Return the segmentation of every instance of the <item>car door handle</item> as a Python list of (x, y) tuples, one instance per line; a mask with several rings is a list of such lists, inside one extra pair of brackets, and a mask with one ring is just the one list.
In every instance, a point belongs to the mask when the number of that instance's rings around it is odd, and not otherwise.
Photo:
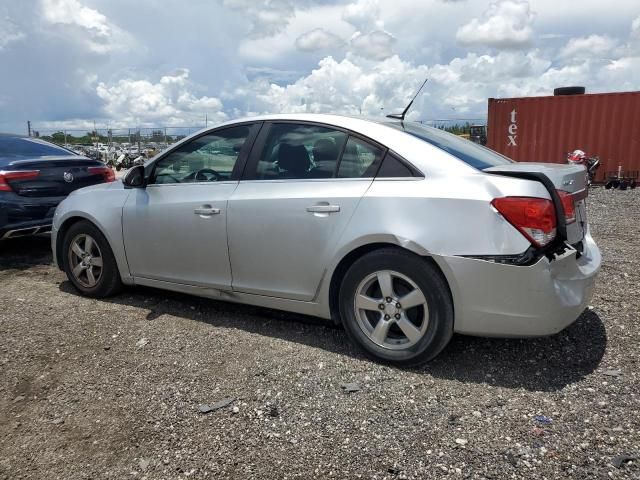
[(220, 214), (220, 209), (218, 208), (213, 208), (208, 206), (204, 206), (200, 208), (196, 208), (194, 211), (194, 214), (204, 216), (209, 216), (213, 215)]
[(306, 211), (312, 213), (330, 213), (339, 212), (340, 210), (340, 206), (336, 205), (322, 204), (317, 205), (311, 206), (306, 208)]

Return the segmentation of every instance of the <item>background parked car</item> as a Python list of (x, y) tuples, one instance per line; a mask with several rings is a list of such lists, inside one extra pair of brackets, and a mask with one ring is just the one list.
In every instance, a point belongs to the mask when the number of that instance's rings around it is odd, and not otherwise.
[(112, 170), (99, 161), (86, 158), (71, 151), (39, 139), (9, 134), (0, 134), (0, 240), (48, 232), (51, 228), (52, 219), (56, 206), (70, 193), (78, 188), (101, 183), (115, 181), (115, 176)]

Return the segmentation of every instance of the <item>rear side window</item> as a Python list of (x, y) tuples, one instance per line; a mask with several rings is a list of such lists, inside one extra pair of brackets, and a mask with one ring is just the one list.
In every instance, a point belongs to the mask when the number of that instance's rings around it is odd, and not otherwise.
[(70, 151), (41, 140), (30, 138), (6, 136), (0, 136), (0, 157), (9, 158), (31, 157), (52, 156), (61, 156), (75, 155)]
[(416, 176), (412, 170), (396, 156), (390, 152), (385, 157), (376, 178), (403, 178)]
[(276, 179), (309, 179), (330, 178), (334, 176), (338, 162), (347, 140), (347, 133), (322, 126), (303, 124), (278, 124), (272, 124), (258, 162), (255, 178), (267, 180)]
[(374, 177), (378, 168), (379, 163), (383, 153), (382, 149), (376, 146), (355, 137), (349, 137), (340, 162), (337, 176), (340, 178), (365, 178)]
[(409, 134), (435, 146), (461, 160), (471, 166), (480, 170), (491, 167), (513, 163), (513, 161), (489, 149), (467, 140), (441, 130), (415, 123), (403, 122), (405, 123), (386, 122), (387, 125), (397, 129), (402, 130)]

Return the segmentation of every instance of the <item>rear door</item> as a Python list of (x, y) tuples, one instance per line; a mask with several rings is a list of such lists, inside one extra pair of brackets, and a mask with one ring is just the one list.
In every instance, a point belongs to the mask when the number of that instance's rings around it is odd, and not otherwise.
[(232, 285), (227, 244), (227, 202), (237, 186), (244, 162), (260, 124), (243, 124), (215, 130), (199, 136), (183, 144), (157, 160), (151, 168), (149, 183), (145, 189), (135, 189), (128, 198), (123, 211), (123, 229), (127, 259), (132, 274), (137, 277), (176, 283), (228, 289)]
[(233, 273), (233, 290), (242, 292), (308, 301), (313, 299), (336, 243), (374, 177), (385, 150), (381, 147), (336, 128), (308, 123), (287, 122), (266, 124), (261, 132), (242, 180), (229, 201), (228, 230), (230, 259)]

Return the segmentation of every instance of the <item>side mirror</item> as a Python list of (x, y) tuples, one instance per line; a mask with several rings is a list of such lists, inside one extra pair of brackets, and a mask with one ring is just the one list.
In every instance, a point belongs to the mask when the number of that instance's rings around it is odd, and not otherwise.
[(143, 188), (146, 186), (145, 175), (145, 169), (143, 165), (139, 165), (131, 168), (127, 173), (123, 179), (123, 185), (127, 188)]

